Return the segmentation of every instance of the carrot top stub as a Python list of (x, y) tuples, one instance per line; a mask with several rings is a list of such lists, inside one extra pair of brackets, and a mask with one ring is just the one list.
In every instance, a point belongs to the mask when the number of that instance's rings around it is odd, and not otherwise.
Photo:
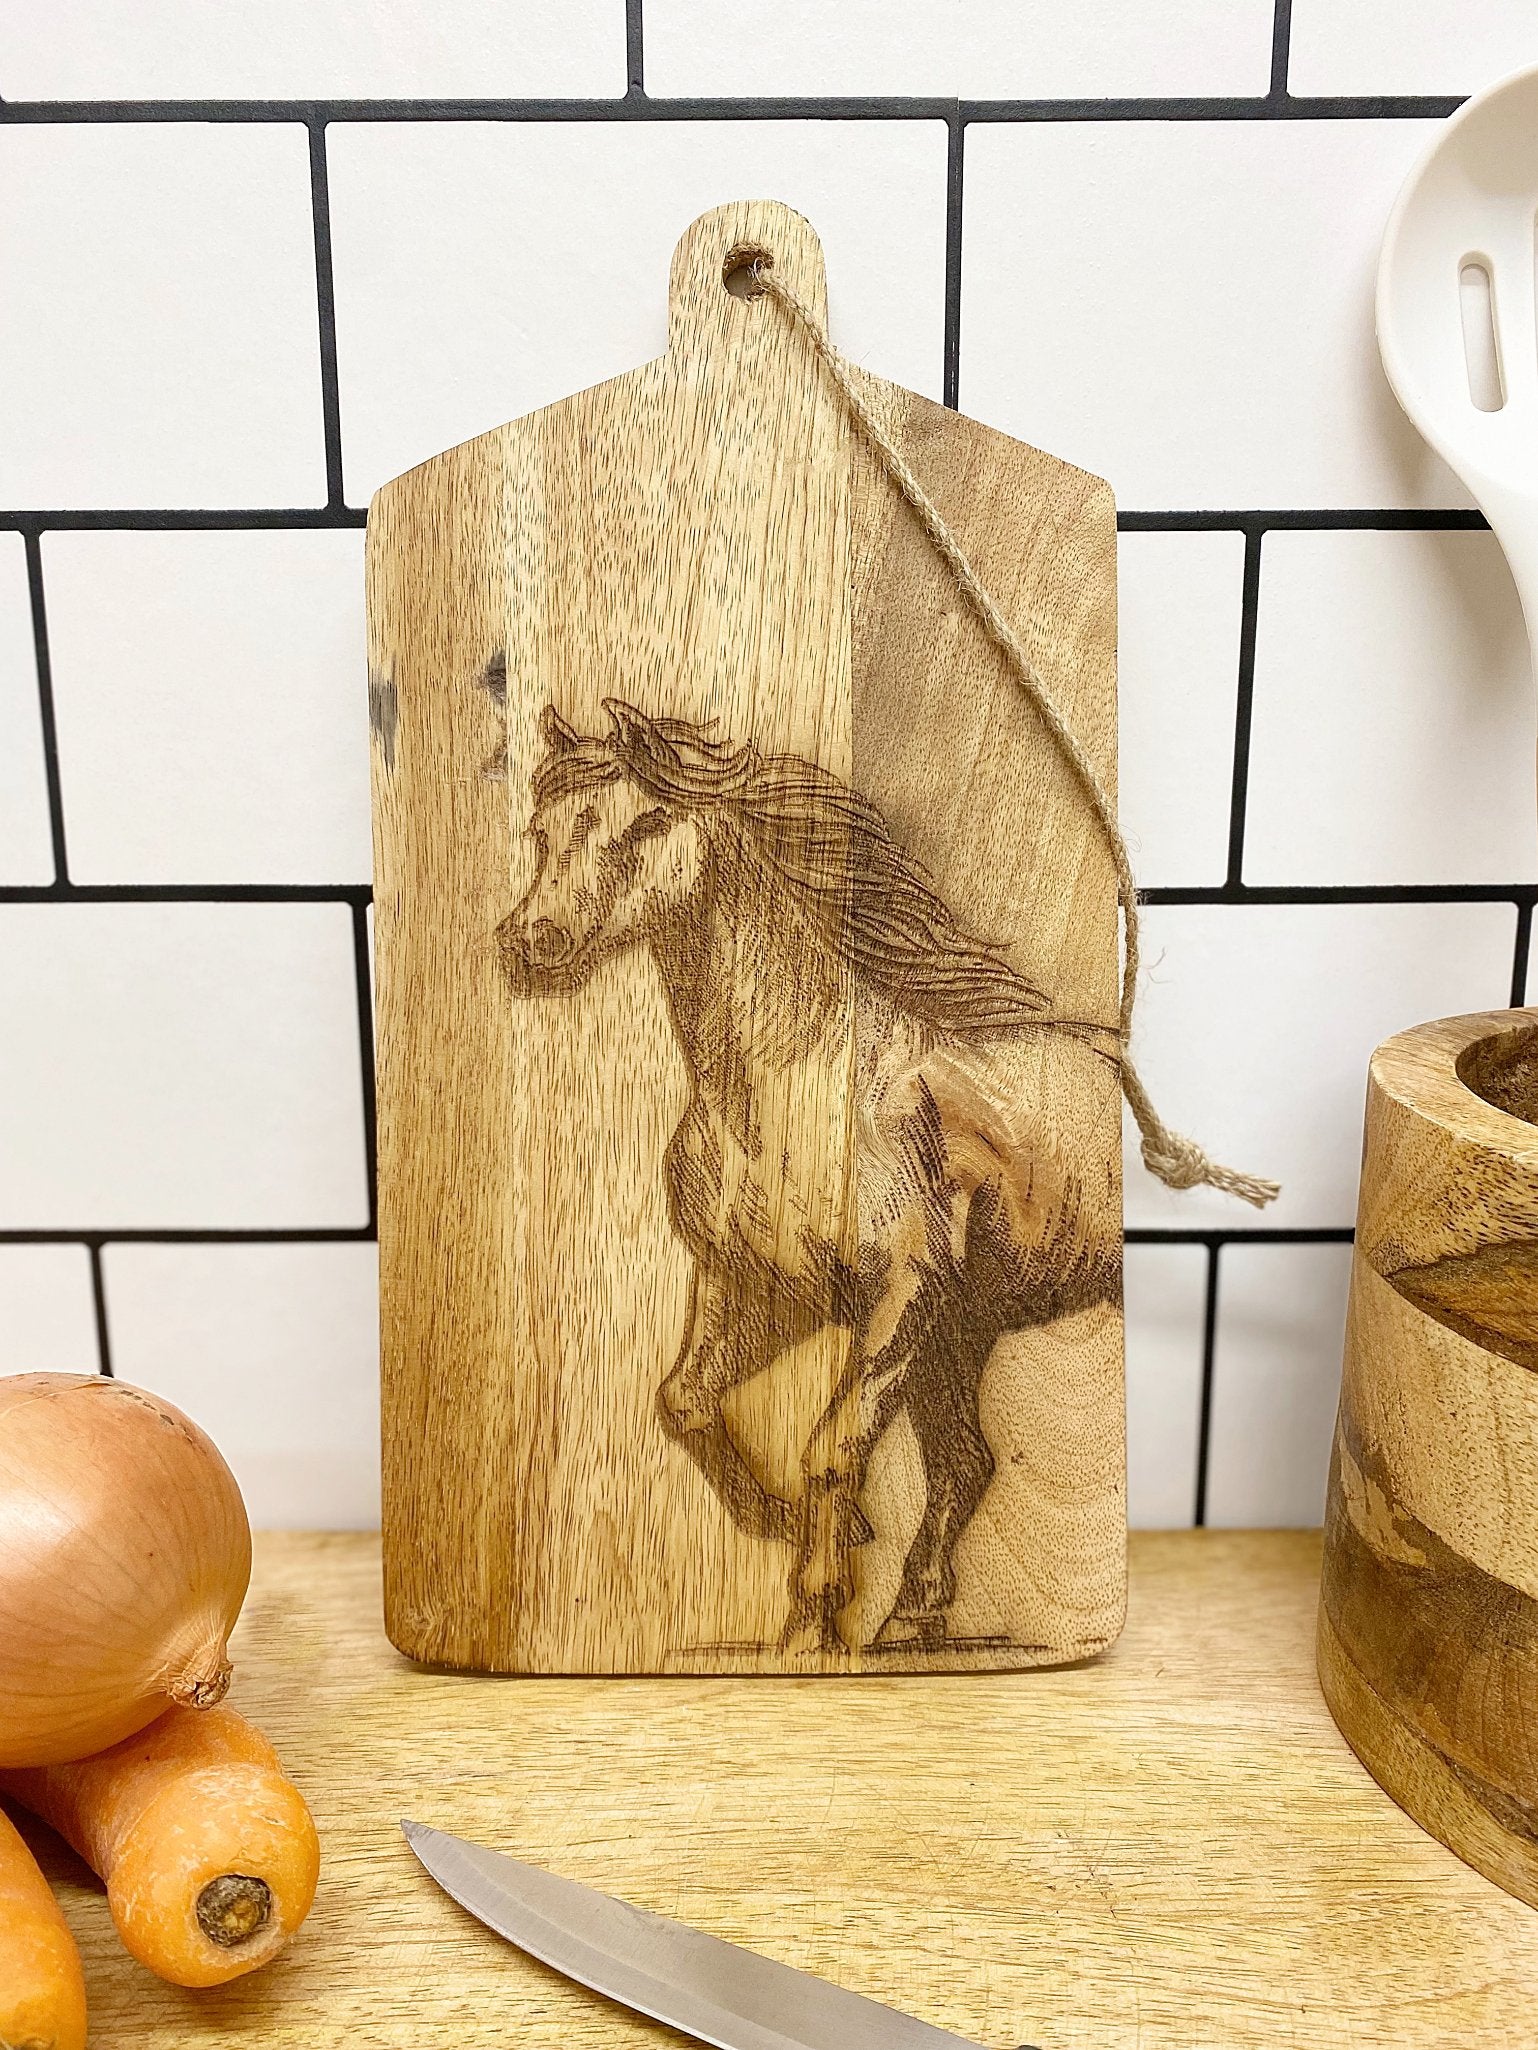
[(251, 1765), (227, 1764), (180, 1773), (155, 1796), (122, 1840), (109, 1882), (109, 1904), (125, 1947), (142, 1962), (179, 1985), (214, 1985), (255, 1969), (281, 1950), (310, 1908), (316, 1884), (318, 1852), (313, 1824), (299, 1791), (278, 1773)]
[(226, 1705), (210, 1709), (173, 1708), (137, 1736), (95, 1757), (66, 1765), (0, 1774), (0, 1783), (57, 1828), (107, 1882), (109, 1906), (125, 1948), (158, 1975), (185, 1986), (211, 1986), (255, 1970), (282, 1949), (309, 1911), (315, 1893), (320, 1855), (314, 1826), (304, 1799), (283, 1773), (271, 1745), (235, 1711)]
[(221, 1947), (232, 1950), (251, 1940), (271, 1919), (273, 1900), (271, 1889), (265, 1881), (250, 1874), (219, 1874), (206, 1883), (197, 1896), (195, 1910), (199, 1926), (207, 1937)]

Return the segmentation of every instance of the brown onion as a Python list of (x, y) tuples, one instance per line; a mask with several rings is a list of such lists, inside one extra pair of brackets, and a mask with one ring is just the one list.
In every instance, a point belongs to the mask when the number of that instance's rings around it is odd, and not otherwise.
[(0, 1378), (0, 1767), (55, 1764), (90, 1755), (139, 1732), (171, 1702), (210, 1707), (224, 1697), (231, 1676), (226, 1642), (246, 1594), (251, 1562), (249, 1523), (237, 1483), (212, 1442), (177, 1409), (154, 1395), (108, 1378), (71, 1374), (29, 1374)]

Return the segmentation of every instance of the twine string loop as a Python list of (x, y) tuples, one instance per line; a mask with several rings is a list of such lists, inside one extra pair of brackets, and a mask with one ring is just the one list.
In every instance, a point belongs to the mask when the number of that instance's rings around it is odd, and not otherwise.
[(1171, 1129), (1160, 1117), (1132, 1061), (1130, 1043), (1140, 964), (1138, 893), (1116, 811), (1094, 765), (1063, 717), (1020, 637), (979, 578), (960, 543), (857, 388), (848, 366), (808, 308), (773, 267), (772, 258), (760, 253), (750, 267), (758, 290), (782, 308), (809, 342), (893, 485), (913, 510), (981, 626), (1002, 653), (1013, 676), (1077, 779), (1095, 814), (1115, 864), (1124, 928), (1123, 966), (1118, 1027), (1120, 1073), (1123, 1092), (1141, 1134), (1141, 1155), (1148, 1170), (1173, 1190), (1210, 1186), (1262, 1209), (1280, 1193), (1278, 1183), (1231, 1169), (1213, 1160), (1195, 1141)]

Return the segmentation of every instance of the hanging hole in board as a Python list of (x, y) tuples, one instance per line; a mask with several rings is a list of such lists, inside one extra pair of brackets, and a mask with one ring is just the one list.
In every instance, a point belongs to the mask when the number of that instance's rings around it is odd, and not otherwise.
[(773, 268), (772, 253), (755, 246), (739, 245), (729, 251), (724, 261), (722, 274), (724, 288), (732, 296), (740, 300), (752, 300), (762, 296), (764, 289), (756, 267)]
[(1475, 408), (1486, 413), (1500, 412), (1506, 401), (1495, 319), (1494, 288), (1490, 270), (1483, 258), (1467, 257), (1459, 270), (1459, 297), (1466, 372), (1470, 399)]

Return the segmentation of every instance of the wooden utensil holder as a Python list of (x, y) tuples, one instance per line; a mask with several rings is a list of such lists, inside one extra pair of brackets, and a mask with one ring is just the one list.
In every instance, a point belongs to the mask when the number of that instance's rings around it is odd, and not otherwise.
[(1421, 1825), (1507, 1891), (1538, 1906), (1538, 1009), (1458, 1017), (1400, 1033), (1377, 1050), (1369, 1074), (1362, 1180), (1341, 1400), (1329, 1488), (1318, 1645), (1320, 1681), (1337, 1724), (1372, 1775)]

